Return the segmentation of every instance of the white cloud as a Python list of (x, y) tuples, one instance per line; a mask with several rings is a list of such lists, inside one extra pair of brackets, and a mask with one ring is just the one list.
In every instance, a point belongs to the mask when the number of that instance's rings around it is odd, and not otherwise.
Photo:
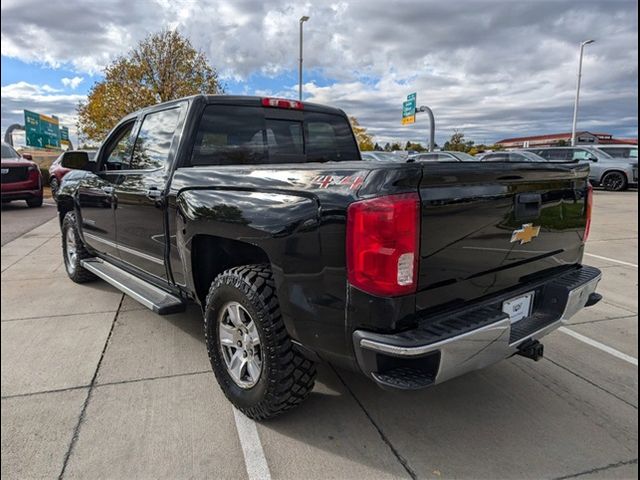
[(66, 78), (66, 77), (61, 79), (61, 83), (65, 86), (69, 87), (73, 90), (75, 90), (84, 79), (83, 77), (76, 76), (72, 78)]
[[(338, 106), (353, 114), (380, 139), (424, 140), (427, 125), (399, 126), (400, 104), (408, 92), (418, 91), (418, 100), (435, 108), (438, 135), (449, 135), (454, 128), (461, 128), (478, 141), (523, 133), (543, 133), (570, 128), (579, 42), (594, 37), (597, 43), (588, 47), (585, 58), (580, 125), (637, 137), (637, 2), (630, 0), (566, 0), (525, 2), (478, 0), (437, 1), (409, 0), (395, 4), (384, 0), (366, 0), (299, 2), (292, 0), (204, 0), (199, 2), (158, 0), (68, 0), (62, 3), (40, 0), (23, 0), (19, 2), (2, 2), (2, 54), (31, 62), (42, 62), (51, 66), (69, 66), (81, 75), (95, 73), (146, 35), (163, 27), (178, 28), (203, 50), (225, 78), (243, 82), (258, 74), (273, 76), (297, 71), (299, 17), (305, 13), (312, 17), (305, 25), (305, 67), (307, 74), (307, 96), (313, 100)], [(280, 85), (277, 90), (295, 97), (296, 85)], [(328, 80), (319, 85), (308, 80), (320, 76)], [(238, 90), (252, 93), (252, 84), (239, 86)]]
[(55, 115), (59, 117), (61, 125), (69, 127), (72, 142), (77, 143), (77, 131), (76, 124), (77, 118), (76, 109), (79, 102), (85, 100), (87, 96), (76, 94), (63, 94), (58, 90), (45, 85), (38, 85), (23, 81), (0, 87), (0, 94), (2, 99), (1, 112), (1, 119), (3, 132), (10, 125), (15, 123), (24, 124), (24, 109), (48, 115)]

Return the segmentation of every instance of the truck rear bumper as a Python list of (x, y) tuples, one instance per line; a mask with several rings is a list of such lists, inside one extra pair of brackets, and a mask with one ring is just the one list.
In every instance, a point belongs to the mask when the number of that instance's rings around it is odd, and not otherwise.
[[(602, 298), (595, 293), (601, 274), (600, 269), (584, 266), (570, 272), (541, 281), (531, 283), (517, 290), (490, 298), (465, 309), (420, 319), (416, 328), (393, 334), (383, 334), (360, 330), (354, 332), (353, 337), (355, 352), (360, 369), (382, 387), (405, 389), (417, 389), (440, 383), (468, 372), (489, 366), (518, 352), (518, 347), (527, 342), (538, 339), (556, 329), (583, 308), (597, 303)], [(535, 294), (530, 316), (513, 323), (507, 314), (502, 311), (502, 302), (530, 292)]]

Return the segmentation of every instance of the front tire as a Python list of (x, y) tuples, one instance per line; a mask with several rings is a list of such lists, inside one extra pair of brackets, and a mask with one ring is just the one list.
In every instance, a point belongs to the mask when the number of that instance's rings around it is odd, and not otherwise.
[(59, 184), (57, 178), (55, 177), (51, 177), (49, 181), (50, 190), (51, 190), (52, 197), (56, 202), (57, 200), (57, 193), (59, 188)]
[(94, 274), (82, 267), (81, 260), (88, 258), (92, 256), (86, 249), (80, 237), (78, 230), (76, 217), (74, 212), (67, 212), (63, 220), (62, 227), (62, 246), (65, 268), (70, 279), (77, 283), (85, 283), (93, 280), (97, 278)]
[(41, 194), (40, 196), (26, 200), (26, 202), (29, 208), (34, 208), (41, 207), (43, 204), (43, 197)]
[(205, 315), (205, 337), (208, 351), (213, 370), (221, 389), (232, 404), (248, 417), (258, 421), (274, 417), (297, 405), (307, 398), (313, 388), (316, 374), (315, 364), (294, 349), (281, 315), (271, 271), (268, 265), (248, 265), (230, 269), (219, 275), (212, 284), (206, 300)]
[(602, 179), (601, 183), (605, 190), (610, 191), (622, 191), (627, 190), (628, 186), (628, 182), (625, 174), (621, 172), (608, 172)]

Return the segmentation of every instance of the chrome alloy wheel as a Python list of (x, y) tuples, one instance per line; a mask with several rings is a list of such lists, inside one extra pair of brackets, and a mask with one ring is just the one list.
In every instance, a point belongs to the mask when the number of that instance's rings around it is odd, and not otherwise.
[(603, 180), (603, 184), (606, 190), (613, 191), (620, 191), (624, 189), (625, 184), (626, 180), (623, 174), (617, 172), (613, 172), (607, 174)]
[(219, 343), (228, 373), (236, 384), (243, 389), (248, 389), (254, 386), (258, 381), (262, 372), (263, 356), (259, 334), (255, 324), (247, 310), (237, 302), (229, 302), (222, 307), (218, 318), (218, 329)]
[(67, 268), (71, 275), (75, 271), (77, 258), (78, 254), (75, 236), (74, 232), (72, 228), (68, 228), (66, 232), (65, 239), (66, 260)]

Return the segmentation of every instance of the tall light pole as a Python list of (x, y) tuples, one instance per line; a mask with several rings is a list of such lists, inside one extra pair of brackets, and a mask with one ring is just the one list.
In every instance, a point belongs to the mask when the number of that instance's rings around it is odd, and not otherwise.
[(302, 101), (302, 92), (303, 72), (302, 74), (303, 66), (303, 23), (309, 20), (310, 16), (302, 16), (299, 21), (299, 100)]
[(575, 147), (576, 141), (576, 134), (577, 120), (579, 100), (580, 89), (581, 83), (582, 70), (582, 66), (584, 47), (595, 42), (595, 40), (588, 40), (580, 43), (580, 49), (579, 62), (577, 84), (572, 126), (571, 145)]

